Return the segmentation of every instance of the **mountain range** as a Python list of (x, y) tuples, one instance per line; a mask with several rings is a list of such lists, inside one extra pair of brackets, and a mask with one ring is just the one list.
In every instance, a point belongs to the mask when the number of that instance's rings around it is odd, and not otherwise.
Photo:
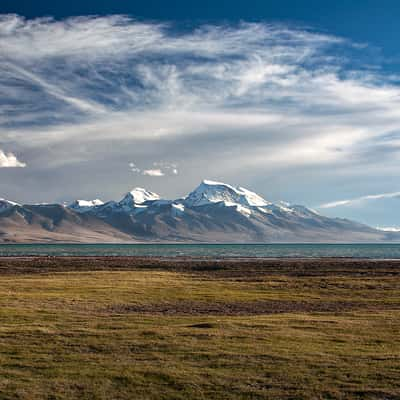
[(0, 242), (6, 243), (71, 242), (105, 243), (160, 242), (275, 243), (306, 242), (369, 242), (400, 241), (399, 232), (385, 232), (347, 219), (326, 217), (313, 210), (300, 205), (292, 205), (281, 202), (275, 204), (244, 188), (208, 180), (204, 180), (199, 186), (185, 197), (173, 200), (164, 200), (157, 194), (142, 188), (136, 188), (126, 194), (120, 201), (77, 200), (68, 206), (60, 204), (20, 204), (0, 198)]

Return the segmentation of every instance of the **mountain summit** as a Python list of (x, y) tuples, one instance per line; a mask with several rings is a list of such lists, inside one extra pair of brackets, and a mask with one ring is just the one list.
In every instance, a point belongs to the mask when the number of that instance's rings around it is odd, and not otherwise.
[(0, 200), (0, 242), (152, 242), (238, 242), (242, 243), (289, 242), (367, 242), (399, 240), (400, 234), (392, 232), (384, 232), (346, 219), (325, 217), (310, 209), (300, 205), (292, 205), (282, 202), (275, 204), (247, 189), (205, 179), (200, 185), (185, 197), (173, 200), (165, 200), (155, 193), (142, 188), (135, 188), (127, 193), (120, 201), (111, 201), (104, 203), (100, 200), (77, 200), (67, 207), (58, 204), (22, 205), (4, 200)]
[(185, 198), (185, 204), (190, 207), (206, 205), (206, 204), (222, 202), (227, 205), (231, 204), (231, 205), (235, 204), (245, 206), (264, 206), (271, 204), (255, 193), (240, 187), (236, 188), (230, 185), (224, 183), (211, 181), (212, 180), (203, 180), (203, 182)]
[(125, 195), (125, 196), (120, 202), (121, 205), (126, 205), (131, 206), (135, 204), (142, 204), (148, 201), (151, 201), (160, 199), (160, 196), (158, 194), (148, 191), (147, 190), (143, 188), (137, 187)]

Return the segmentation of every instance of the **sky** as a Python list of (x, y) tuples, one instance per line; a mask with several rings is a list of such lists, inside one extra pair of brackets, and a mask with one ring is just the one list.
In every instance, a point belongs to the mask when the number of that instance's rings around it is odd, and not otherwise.
[(312, 207), (327, 215), (351, 218), (374, 226), (399, 227), (400, 184), (398, 180), (400, 161), (400, 50), (398, 44), (400, 3), (393, 1), (244, 1), (74, 1), (69, 2), (2, 0), (0, 7), (0, 197), (21, 202), (68, 202), (78, 198), (118, 199), (135, 186), (145, 187), (167, 198), (175, 198), (186, 194), (206, 178), (246, 187), (272, 201), (282, 200)]

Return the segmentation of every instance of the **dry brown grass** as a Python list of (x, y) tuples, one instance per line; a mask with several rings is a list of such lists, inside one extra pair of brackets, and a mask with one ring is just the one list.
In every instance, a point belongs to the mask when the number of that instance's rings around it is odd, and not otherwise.
[[(381, 263), (373, 265), (337, 263), (315, 264), (310, 268), (302, 261), (297, 269), (294, 260), (289, 264), (254, 264), (192, 265), (155, 265), (132, 260), (130, 271), (127, 259), (115, 271), (117, 261), (97, 261), (98, 271), (88, 271), (83, 260), (72, 261), (64, 259), (49, 262), (43, 274), (37, 261), (24, 261), (25, 270), (21, 267), (7, 270), (0, 260), (0, 292), (0, 399), (265, 399), (400, 399), (400, 279), (398, 266)], [(63, 272), (56, 272), (48, 266), (58, 264)], [(14, 261), (8, 260), (8, 268)]]

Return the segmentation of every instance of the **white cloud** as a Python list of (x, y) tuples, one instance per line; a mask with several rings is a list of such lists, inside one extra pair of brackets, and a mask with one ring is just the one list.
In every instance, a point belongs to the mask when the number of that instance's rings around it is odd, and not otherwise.
[(147, 170), (143, 170), (142, 173), (143, 175), (155, 177), (161, 177), (165, 175), (164, 172), (159, 169), (149, 169)]
[(342, 200), (326, 203), (319, 206), (318, 208), (324, 209), (329, 208), (333, 208), (341, 206), (351, 206), (359, 204), (368, 201), (372, 200), (376, 200), (388, 198), (400, 198), (400, 192), (393, 192), (389, 193), (386, 193), (367, 195), (352, 199)]
[(378, 227), (380, 226), (376, 227), (376, 229), (387, 232), (400, 232), (400, 228), (398, 227)]
[(129, 166), (131, 172), (137, 173), (145, 176), (160, 177), (167, 175), (177, 175), (178, 173), (177, 164), (173, 163), (163, 162), (153, 162), (153, 168), (147, 169), (142, 169), (138, 167), (135, 163), (131, 162), (130, 161)]
[[(400, 86), (376, 68), (367, 68), (362, 61), (369, 49), (340, 38), (308, 30), (267, 23), (213, 24), (182, 31), (169, 24), (136, 21), (123, 16), (83, 17), (60, 20), (45, 19), (27, 20), (14, 15), (2, 15), (0, 19), (0, 127), (2, 139), (6, 145), (47, 161), (41, 164), (42, 169), (85, 163), (86, 171), (96, 168), (99, 159), (105, 159), (115, 166), (121, 159), (121, 150), (138, 162), (129, 166), (130, 171), (139, 174), (149, 171), (159, 171), (165, 176), (178, 175), (177, 165), (149, 165), (146, 160), (175, 160), (179, 165), (180, 180), (192, 183), (193, 175), (205, 174), (251, 178), (281, 173), (284, 168), (287, 175), (312, 166), (322, 176), (345, 168), (349, 177), (355, 170), (396, 173), (400, 160), (400, 133)], [(297, 184), (296, 179), (285, 178), (288, 183)]]
[(22, 167), (26, 167), (26, 163), (20, 162), (14, 154), (10, 152), (6, 153), (0, 149), (0, 168), (11, 168)]
[(135, 172), (139, 173), (141, 172), (140, 168), (137, 167), (135, 163), (131, 162), (129, 163), (129, 167), (131, 171), (131, 172)]
[(178, 173), (178, 168), (177, 170), (178, 165), (176, 163), (166, 162), (160, 161), (162, 162), (154, 162), (153, 165), (155, 167), (163, 172), (163, 175), (177, 175)]

